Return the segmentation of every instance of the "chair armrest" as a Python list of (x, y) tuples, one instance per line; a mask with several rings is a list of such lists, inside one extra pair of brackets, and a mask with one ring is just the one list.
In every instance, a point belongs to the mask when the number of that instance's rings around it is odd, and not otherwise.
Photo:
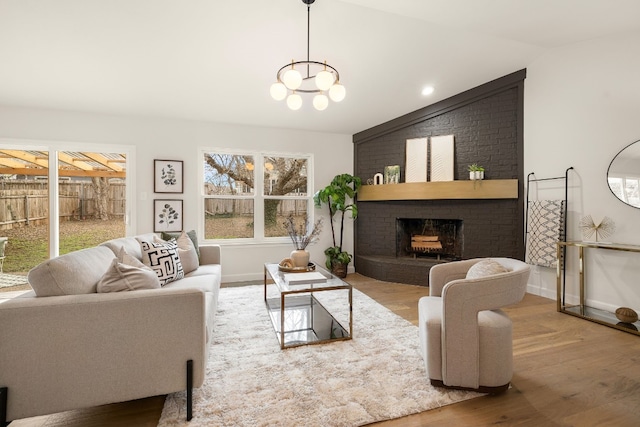
[[(511, 304), (519, 302), (525, 294), (530, 268), (527, 266), (518, 270), (480, 278), (455, 280), (444, 286), (442, 293), (442, 344), (443, 378), (445, 383), (459, 384), (465, 387), (477, 388), (479, 339), (478, 312), (484, 310), (493, 310)], [(476, 382), (465, 382), (465, 380), (475, 379)]]
[(429, 274), (429, 296), (441, 296), (444, 286), (451, 281), (465, 278), (468, 270), (476, 263), (480, 261), (480, 259), (470, 259), (472, 260), (457, 261), (436, 265), (431, 268)]
[(220, 245), (206, 245), (202, 246), (199, 246), (200, 254), (200, 265), (217, 264), (221, 264), (221, 249)]

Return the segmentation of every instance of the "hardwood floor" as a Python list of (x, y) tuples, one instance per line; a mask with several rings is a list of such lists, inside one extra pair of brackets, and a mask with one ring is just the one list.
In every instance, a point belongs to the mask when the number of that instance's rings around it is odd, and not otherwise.
[[(395, 420), (378, 423), (375, 426), (486, 426), (499, 424), (510, 426), (604, 426), (628, 427), (640, 425), (640, 337), (557, 312), (555, 301), (527, 294), (521, 303), (505, 309), (514, 322), (514, 373), (511, 389), (499, 396), (486, 396)], [(11, 422), (11, 427), (50, 427), (156, 426), (165, 400), (163, 395), (145, 399)], [(420, 297), (428, 294), (428, 289), (423, 287), (377, 281), (353, 273), (347, 280), (357, 288), (397, 314), (415, 324), (418, 320), (417, 302)]]

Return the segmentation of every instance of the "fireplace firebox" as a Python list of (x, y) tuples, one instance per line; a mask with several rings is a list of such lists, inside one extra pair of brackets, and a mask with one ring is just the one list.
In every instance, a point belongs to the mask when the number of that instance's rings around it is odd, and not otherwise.
[(400, 218), (396, 218), (396, 258), (406, 257), (417, 258), (431, 258), (440, 261), (450, 261), (462, 259), (463, 237), (463, 221), (458, 219)]

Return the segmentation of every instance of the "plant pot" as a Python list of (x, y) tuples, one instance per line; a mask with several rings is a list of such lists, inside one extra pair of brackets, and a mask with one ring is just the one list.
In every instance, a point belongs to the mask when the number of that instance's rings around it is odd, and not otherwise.
[(470, 171), (469, 174), (469, 179), (471, 180), (475, 180), (476, 178), (476, 172), (474, 171)]
[(331, 273), (340, 278), (344, 278), (347, 276), (347, 272), (348, 264), (344, 264), (339, 262), (333, 262), (332, 264)]
[(310, 256), (309, 252), (305, 250), (295, 250), (291, 252), (290, 257), (295, 267), (307, 267), (309, 262)]

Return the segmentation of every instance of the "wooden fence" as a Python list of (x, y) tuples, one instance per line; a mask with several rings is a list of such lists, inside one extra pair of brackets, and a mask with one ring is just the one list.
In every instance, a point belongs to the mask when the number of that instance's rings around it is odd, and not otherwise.
[[(41, 225), (47, 223), (48, 213), (48, 187), (46, 182), (22, 181), (0, 181), (0, 229), (4, 230), (27, 225)], [(59, 212), (61, 220), (93, 218), (96, 214), (93, 186), (90, 182), (60, 182), (59, 187)], [(124, 183), (111, 183), (109, 187), (108, 208), (108, 215), (118, 217), (124, 216), (126, 203), (126, 187)]]
[[(253, 199), (219, 199), (213, 198), (205, 200), (205, 213), (210, 216), (217, 215), (240, 215), (242, 216), (253, 215), (254, 211)], [(285, 216), (291, 213), (297, 216), (304, 215), (307, 211), (307, 200), (301, 200), (281, 199), (278, 204), (277, 215)]]

